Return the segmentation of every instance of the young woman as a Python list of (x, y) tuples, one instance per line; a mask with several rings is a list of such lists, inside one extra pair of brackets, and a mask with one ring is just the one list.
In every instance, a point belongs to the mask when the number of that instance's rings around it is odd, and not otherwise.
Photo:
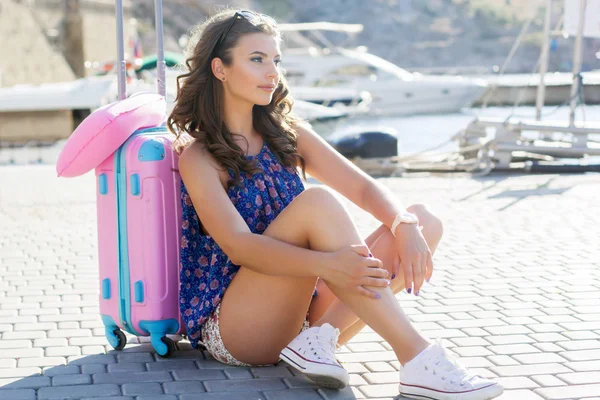
[[(400, 388), (402, 395), (438, 399), (489, 399), (501, 394), (503, 389), (498, 383), (478, 376), (461, 367), (438, 343), (432, 344), (415, 329), (393, 295), (404, 289), (416, 296), (434, 271), (431, 257), (442, 236), (442, 223), (423, 204), (403, 208), (391, 192), (347, 161), (306, 125), (291, 115), (292, 102), (281, 66), (280, 35), (275, 22), (267, 16), (248, 11), (227, 10), (211, 18), (197, 29), (186, 63), (188, 72), (178, 78), (178, 98), (167, 125), (178, 135), (180, 173), (182, 177), (181, 311), (192, 346), (202, 343), (215, 359), (234, 366), (271, 365), (282, 359), (323, 386), (337, 388), (347, 386), (349, 375), (335, 359), (336, 345), (346, 343), (367, 324), (391, 345), (401, 365)], [(332, 191), (321, 186), (305, 189), (300, 178), (306, 172), (373, 215), (383, 224), (365, 240), (360, 238), (346, 209)], [(193, 139), (185, 141), (182, 134)]]

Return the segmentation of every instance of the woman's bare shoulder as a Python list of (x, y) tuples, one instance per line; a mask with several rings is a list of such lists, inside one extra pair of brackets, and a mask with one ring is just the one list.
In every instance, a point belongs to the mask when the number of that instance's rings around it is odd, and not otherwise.
[(194, 140), (183, 149), (179, 157), (178, 165), (180, 173), (185, 181), (185, 176), (190, 176), (200, 174), (217, 175), (222, 184), (227, 182), (227, 173), (222, 169), (203, 143), (196, 140)]

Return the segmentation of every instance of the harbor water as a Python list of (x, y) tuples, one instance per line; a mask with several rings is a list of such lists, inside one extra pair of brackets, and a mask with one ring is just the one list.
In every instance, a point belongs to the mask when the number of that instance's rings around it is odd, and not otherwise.
[[(314, 126), (317, 132), (330, 139), (348, 134), (352, 132), (373, 131), (390, 131), (397, 135), (399, 142), (399, 154), (404, 155), (424, 151), (435, 147), (437, 151), (453, 151), (458, 149), (457, 142), (450, 142), (450, 138), (464, 128), (477, 117), (484, 118), (500, 118), (505, 119), (511, 116), (531, 120), (535, 118), (535, 107), (490, 107), (486, 109), (475, 108), (465, 109), (459, 113), (434, 115), (419, 115), (403, 117), (354, 117), (338, 122), (331, 133), (319, 132), (318, 126)], [(41, 147), (0, 148), (0, 165), (25, 164), (54, 164), (64, 144), (64, 139), (49, 146)], [(600, 123), (600, 105), (591, 106), (579, 107), (576, 112), (576, 122)], [(542, 121), (558, 121), (565, 124), (569, 118), (569, 109), (565, 106), (559, 108), (553, 106), (543, 108)], [(600, 140), (600, 131), (597, 139)]]

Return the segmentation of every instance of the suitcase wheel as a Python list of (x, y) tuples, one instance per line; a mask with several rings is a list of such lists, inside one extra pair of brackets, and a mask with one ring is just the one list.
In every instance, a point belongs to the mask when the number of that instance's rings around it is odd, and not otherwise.
[(125, 347), (127, 343), (127, 339), (125, 335), (121, 330), (117, 329), (113, 331), (113, 333), (116, 337), (118, 341), (116, 346), (112, 347), (116, 350), (121, 350)]
[(173, 354), (176, 349), (175, 344), (171, 339), (165, 336), (160, 338), (160, 343), (152, 342), (155, 350), (160, 357), (166, 358)]

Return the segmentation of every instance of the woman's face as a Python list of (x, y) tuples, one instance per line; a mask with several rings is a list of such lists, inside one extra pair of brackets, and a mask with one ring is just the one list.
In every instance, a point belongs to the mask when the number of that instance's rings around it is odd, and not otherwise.
[(237, 46), (231, 49), (232, 63), (229, 67), (223, 67), (226, 80), (223, 82), (227, 98), (231, 96), (235, 99), (258, 105), (267, 105), (271, 102), (273, 94), (279, 82), (281, 53), (276, 37), (268, 34), (258, 33), (243, 35), (238, 42)]

